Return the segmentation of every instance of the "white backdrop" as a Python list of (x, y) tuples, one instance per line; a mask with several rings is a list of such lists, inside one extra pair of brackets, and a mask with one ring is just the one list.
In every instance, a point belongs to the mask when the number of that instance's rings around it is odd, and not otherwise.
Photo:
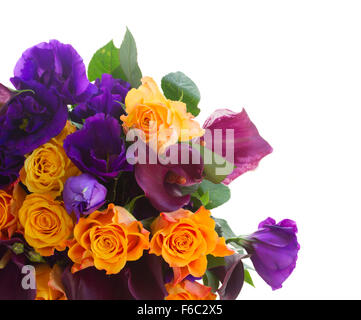
[(144, 75), (150, 75), (158, 81), (167, 73), (180, 70), (192, 78), (199, 87), (202, 95), (200, 121), (217, 108), (226, 107), (240, 111), (244, 107), (264, 138), (274, 147), (274, 153), (264, 159), (256, 171), (247, 173), (231, 184), (233, 197), (230, 202), (214, 212), (216, 216), (228, 218), (237, 234), (246, 234), (256, 230), (258, 222), (271, 215), (277, 220), (289, 218), (297, 221), (301, 248), (297, 268), (281, 289), (274, 292), (253, 272), (256, 289), (246, 285), (239, 299), (360, 298), (360, 231), (361, 131), (361, 2), (344, 0), (262, 1), (186, 1), (120, 1), (74, 1), (17, 1), (1, 1), (0, 37), (1, 41), (0, 66), (0, 82), (7, 84), (17, 60), (25, 49), (38, 43), (54, 38), (73, 45), (88, 64), (93, 53), (113, 38), (119, 45), (127, 25), (137, 41), (139, 63)]

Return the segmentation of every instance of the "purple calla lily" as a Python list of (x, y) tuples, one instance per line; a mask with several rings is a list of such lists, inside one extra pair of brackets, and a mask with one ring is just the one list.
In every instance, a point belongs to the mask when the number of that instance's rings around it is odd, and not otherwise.
[[(203, 128), (208, 129), (212, 136), (212, 142), (210, 147), (206, 140), (207, 147), (217, 152), (217, 148), (214, 147), (215, 145), (222, 146), (222, 154), (229, 162), (234, 163), (235, 167), (233, 171), (223, 182), (224, 184), (228, 184), (242, 174), (257, 167), (260, 160), (264, 157), (272, 152), (272, 147), (259, 134), (258, 130), (249, 118), (245, 110), (239, 113), (237, 113), (227, 109), (218, 109), (204, 123)], [(234, 156), (229, 157), (226, 152), (226, 143), (227, 145), (226, 132), (227, 129), (234, 129)], [(221, 130), (222, 135), (215, 135), (213, 131), (217, 129)]]
[[(0, 83), (0, 108), (6, 104), (11, 98), (12, 96), (12, 92), (6, 87)], [(0, 111), (1, 113), (1, 108)]]
[[(174, 151), (178, 150), (178, 159), (177, 164), (162, 164), (157, 157), (157, 164), (150, 164), (148, 160), (146, 164), (136, 164), (135, 169), (135, 177), (138, 184), (143, 190), (153, 206), (160, 211), (170, 212), (175, 211), (189, 203), (190, 199), (190, 194), (182, 194), (180, 186), (189, 186), (200, 183), (202, 179), (204, 165), (198, 151), (194, 149), (188, 144), (177, 144), (169, 147), (165, 153), (167, 157)], [(182, 155), (188, 154), (190, 161), (182, 163)], [(192, 163), (193, 154), (197, 153), (196, 158), (201, 160), (197, 163)], [(150, 148), (149, 152), (153, 152)]]
[(62, 278), (62, 282), (64, 285), (66, 294), (69, 300), (163, 300), (167, 293), (165, 289), (162, 271), (162, 260), (157, 256), (145, 254), (141, 259), (130, 263), (118, 274), (109, 276), (103, 271), (98, 270), (94, 267), (90, 267), (72, 274), (69, 267), (65, 269)]
[(239, 254), (235, 254), (230, 256), (225, 257), (225, 266), (221, 266), (211, 269), (211, 273), (212, 271), (222, 283), (222, 286), (218, 290), (219, 295), (221, 300), (235, 300), (238, 296), (243, 286), (244, 282), (244, 267), (242, 261), (242, 256)]
[(18, 238), (14, 238), (10, 240), (0, 240), (0, 261), (7, 260), (2, 262), (7, 265), (0, 267), (0, 300), (34, 300), (36, 295), (36, 289), (24, 289), (22, 285), (22, 281), (25, 274), (22, 273), (22, 269), (27, 262), (25, 255), (21, 253), (16, 254), (12, 249), (14, 244), (18, 243), (23, 244), (22, 240)]

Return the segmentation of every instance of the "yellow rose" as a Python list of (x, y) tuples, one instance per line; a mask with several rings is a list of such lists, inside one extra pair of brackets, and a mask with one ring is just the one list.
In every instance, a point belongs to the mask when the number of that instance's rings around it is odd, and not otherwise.
[(28, 155), (25, 161), (24, 166), (20, 173), (20, 177), (23, 184), (26, 185), (29, 191), (35, 193), (48, 194), (55, 198), (60, 195), (63, 190), (65, 181), (72, 176), (79, 175), (80, 173), (79, 169), (75, 166), (67, 156), (63, 148), (63, 142), (67, 135), (75, 131), (75, 127), (68, 122), (66, 126), (60, 134), (60, 135), (52, 139), (47, 143), (34, 150), (31, 154)]
[(132, 128), (141, 129), (145, 136), (147, 142), (156, 140), (158, 149), (166, 147), (179, 141), (187, 141), (203, 135), (204, 131), (197, 122), (193, 120), (194, 116), (187, 111), (185, 102), (173, 101), (166, 99), (159, 89), (157, 85), (153, 79), (145, 76), (142, 80), (142, 85), (137, 89), (130, 90), (126, 97), (125, 102), (127, 115), (120, 116), (126, 131)]
[(45, 194), (31, 194), (26, 197), (18, 214), (20, 224), (23, 230), (25, 239), (29, 245), (33, 247), (37, 252), (43, 256), (50, 256), (54, 254), (54, 249), (61, 251), (65, 250), (67, 244), (67, 240), (72, 234), (73, 226), (73, 222), (60, 202), (53, 200), (53, 198)]
[(61, 279), (62, 271), (58, 265), (56, 265), (52, 268), (46, 264), (41, 264), (36, 266), (35, 275), (36, 273), (36, 287), (37, 291), (35, 300), (67, 300), (67, 299)]

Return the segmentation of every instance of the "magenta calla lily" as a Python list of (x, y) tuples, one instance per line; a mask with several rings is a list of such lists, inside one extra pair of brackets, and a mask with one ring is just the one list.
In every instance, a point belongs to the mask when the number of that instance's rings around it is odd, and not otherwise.
[[(257, 129), (248, 116), (245, 110), (239, 113), (237, 113), (227, 109), (218, 109), (204, 123), (203, 128), (209, 129), (212, 135), (212, 149), (218, 150), (213, 147), (217, 144), (222, 146), (222, 156), (235, 165), (235, 169), (233, 171), (223, 182), (224, 184), (228, 184), (244, 173), (257, 167), (261, 159), (272, 152), (273, 150), (266, 140), (261, 137)], [(234, 157), (228, 157), (225, 151), (227, 142), (226, 137), (226, 129), (234, 129)], [(217, 135), (213, 134), (215, 129), (218, 129), (222, 130), (221, 140), (219, 140)]]
[(143, 190), (153, 206), (160, 211), (170, 212), (178, 209), (188, 204), (190, 200), (190, 194), (182, 194), (180, 187), (183, 186), (189, 186), (200, 183), (202, 180), (202, 175), (204, 166), (200, 156), (198, 158), (201, 160), (199, 164), (193, 163), (185, 164), (181, 163), (181, 154), (189, 153), (189, 159), (192, 159), (193, 153), (199, 153), (188, 144), (177, 144), (169, 147), (166, 152), (167, 155), (171, 154), (172, 149), (178, 149), (179, 160), (177, 164), (171, 164), (164, 165), (159, 162), (155, 164), (137, 164), (135, 167), (135, 177), (139, 185)]
[[(6, 87), (0, 83), (0, 108), (4, 105), (11, 99), (12, 95), (11, 91)], [(1, 113), (1, 109), (0, 111)]]

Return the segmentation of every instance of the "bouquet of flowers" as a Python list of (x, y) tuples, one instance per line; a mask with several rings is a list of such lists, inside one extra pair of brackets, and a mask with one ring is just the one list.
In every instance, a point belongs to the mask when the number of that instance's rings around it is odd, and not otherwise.
[[(278, 289), (295, 268), (299, 248), (296, 223), (287, 219), (278, 223), (269, 217), (258, 225), (258, 230), (247, 236), (238, 236), (223, 219), (214, 217), (210, 212), (230, 199), (229, 184), (242, 174), (257, 167), (260, 160), (273, 151), (271, 147), (262, 137), (244, 110), (238, 113), (227, 109), (216, 110), (201, 126), (195, 118), (199, 113), (200, 93), (194, 82), (180, 71), (162, 77), (161, 89), (151, 77), (143, 77), (137, 62), (137, 52), (134, 39), (128, 29), (119, 49), (111, 41), (94, 54), (87, 71), (82, 59), (72, 46), (53, 40), (39, 44), (25, 51), (16, 64), (11, 82), (15, 89), (0, 85), (0, 299), (40, 299), (44, 300), (85, 299), (156, 299), (181, 300), (237, 299), (244, 282), (253, 285), (251, 274), (253, 269), (274, 289)], [(250, 258), (253, 268), (243, 262)]]

